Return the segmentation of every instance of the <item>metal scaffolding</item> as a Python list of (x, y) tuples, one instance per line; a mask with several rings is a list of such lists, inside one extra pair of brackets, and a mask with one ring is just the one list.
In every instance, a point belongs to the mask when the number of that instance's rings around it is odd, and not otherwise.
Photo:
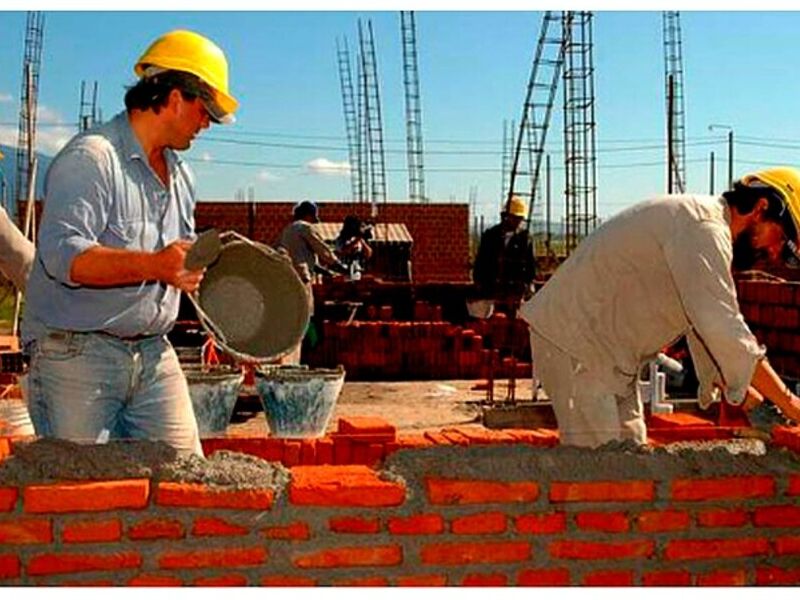
[(563, 78), (564, 84), (564, 148), (566, 181), (565, 198), (566, 202), (565, 225), (565, 251), (568, 256), (577, 246), (597, 225), (597, 186), (595, 101), (592, 26), (593, 15), (590, 11), (564, 12), (562, 20), (563, 37), (565, 49)]
[(499, 212), (501, 212), (506, 204), (512, 165), (512, 149), (514, 148), (515, 132), (516, 128), (514, 119), (510, 123), (510, 129), (508, 120), (503, 120), (503, 131), (501, 167), (501, 189), (499, 205)]
[(78, 127), (80, 132), (86, 131), (96, 124), (100, 122), (97, 104), (98, 90), (98, 82), (94, 80), (93, 85), (91, 100), (87, 97), (86, 81), (81, 81), (80, 102), (78, 120)]
[(360, 130), (359, 137), (364, 147), (361, 152), (361, 157), (366, 159), (366, 163), (361, 163), (363, 181), (368, 182), (367, 188), (372, 206), (372, 217), (377, 215), (378, 203), (385, 203), (387, 195), (386, 186), (384, 144), (376, 57), (372, 24), (368, 19), (365, 30), (360, 19), (358, 23), (360, 56), (359, 112)]
[(414, 11), (401, 11), (401, 25), (406, 115), (407, 147), (409, 186), (409, 199), (413, 202), (427, 202), (424, 183), (423, 152), (421, 105), (417, 53), (415, 20)]
[[(16, 155), (15, 204), (12, 208), (12, 215), (17, 213), (21, 202), (28, 199), (35, 155), (35, 139), (38, 99), (38, 87), (44, 31), (44, 13), (29, 11), (27, 15), (20, 100), (20, 114)], [(23, 215), (17, 215), (18, 221), (22, 222)]]
[(522, 112), (522, 116), (514, 148), (508, 187), (504, 200), (504, 205), (514, 194), (528, 200), (528, 231), (534, 221), (534, 211), (540, 211), (540, 173), (545, 144), (560, 74), (563, 66), (565, 45), (560, 27), (560, 17), (552, 11), (547, 11), (544, 15)]
[(667, 193), (682, 193), (686, 191), (685, 148), (685, 114), (680, 15), (679, 11), (663, 11), (663, 32), (665, 71), (665, 85), (667, 128)]
[(352, 202), (365, 202), (364, 188), (362, 183), (359, 151), (358, 120), (355, 103), (350, 56), (346, 37), (341, 44), (337, 38), (337, 56), (342, 96), (343, 108), (348, 147), (348, 152), (350, 168), (352, 193)]

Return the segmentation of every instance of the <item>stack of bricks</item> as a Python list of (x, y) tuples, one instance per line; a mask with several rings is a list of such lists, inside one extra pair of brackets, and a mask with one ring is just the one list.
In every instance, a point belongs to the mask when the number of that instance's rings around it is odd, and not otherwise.
[(577, 478), (559, 464), (560, 454), (553, 453), (551, 470), (537, 477), (521, 471), (500, 472), (476, 453), (475, 461), (452, 465), (445, 450), (419, 450), (396, 471), (384, 474), (361, 465), (291, 467), (289, 484), (243, 489), (137, 478), (114, 481), (27, 483), (0, 486), (0, 585), (97, 586), (333, 586), (625, 586), (680, 586), (791, 585), (800, 583), (800, 508), (800, 476), (791, 472), (758, 472), (718, 475), (646, 471), (637, 476), (616, 478), (588, 473), (588, 478)]
[(800, 380), (800, 284), (753, 280), (737, 281), (737, 292), (740, 308), (749, 326), (759, 341), (767, 347), (767, 354), (772, 365), (783, 377), (794, 380)]

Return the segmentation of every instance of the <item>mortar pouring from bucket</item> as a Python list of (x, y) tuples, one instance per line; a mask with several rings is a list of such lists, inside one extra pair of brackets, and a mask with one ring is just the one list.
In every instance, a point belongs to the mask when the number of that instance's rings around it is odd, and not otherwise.
[(230, 421), (238, 398), (240, 388), (245, 375), (238, 369), (223, 365), (208, 367), (182, 365), (186, 377), (196, 421), (201, 436), (225, 431)]
[(340, 365), (335, 369), (311, 369), (305, 366), (265, 366), (256, 370), (256, 389), (263, 406), (271, 436), (283, 438), (305, 438), (320, 437), (324, 435), (343, 385), (345, 376), (344, 368)]

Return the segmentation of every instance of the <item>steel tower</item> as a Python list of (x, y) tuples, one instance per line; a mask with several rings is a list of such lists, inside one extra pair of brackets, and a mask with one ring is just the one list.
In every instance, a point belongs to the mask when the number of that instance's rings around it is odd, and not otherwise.
[(409, 199), (413, 202), (426, 202), (424, 181), (422, 127), (420, 92), (418, 69), (415, 20), (414, 11), (400, 11), (401, 21), (406, 117), (408, 170), (409, 180)]
[(685, 148), (685, 115), (680, 16), (679, 11), (663, 11), (663, 31), (665, 74), (665, 86), (667, 125), (667, 193), (682, 193), (686, 191)]

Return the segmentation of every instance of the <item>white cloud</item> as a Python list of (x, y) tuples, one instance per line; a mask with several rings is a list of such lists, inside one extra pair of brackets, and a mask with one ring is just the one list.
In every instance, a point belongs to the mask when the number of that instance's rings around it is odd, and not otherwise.
[[(40, 105), (37, 109), (37, 121), (39, 125), (35, 134), (35, 139), (37, 151), (49, 155), (55, 155), (77, 132), (76, 124), (68, 122), (56, 111), (46, 106)], [(0, 127), (0, 144), (16, 147), (18, 140), (18, 126), (5, 125)]]
[(0, 92), (0, 103), (9, 103), (13, 101), (13, 97), (10, 93)]
[(282, 179), (279, 176), (266, 170), (260, 170), (257, 174), (257, 179), (261, 181), (277, 181)]
[(205, 162), (211, 162), (213, 159), (212, 155), (208, 152), (203, 152), (200, 157), (201, 160)]
[(316, 158), (307, 163), (306, 167), (308, 171), (314, 174), (337, 176), (346, 176), (350, 174), (350, 166), (348, 162), (337, 162), (324, 158)]

